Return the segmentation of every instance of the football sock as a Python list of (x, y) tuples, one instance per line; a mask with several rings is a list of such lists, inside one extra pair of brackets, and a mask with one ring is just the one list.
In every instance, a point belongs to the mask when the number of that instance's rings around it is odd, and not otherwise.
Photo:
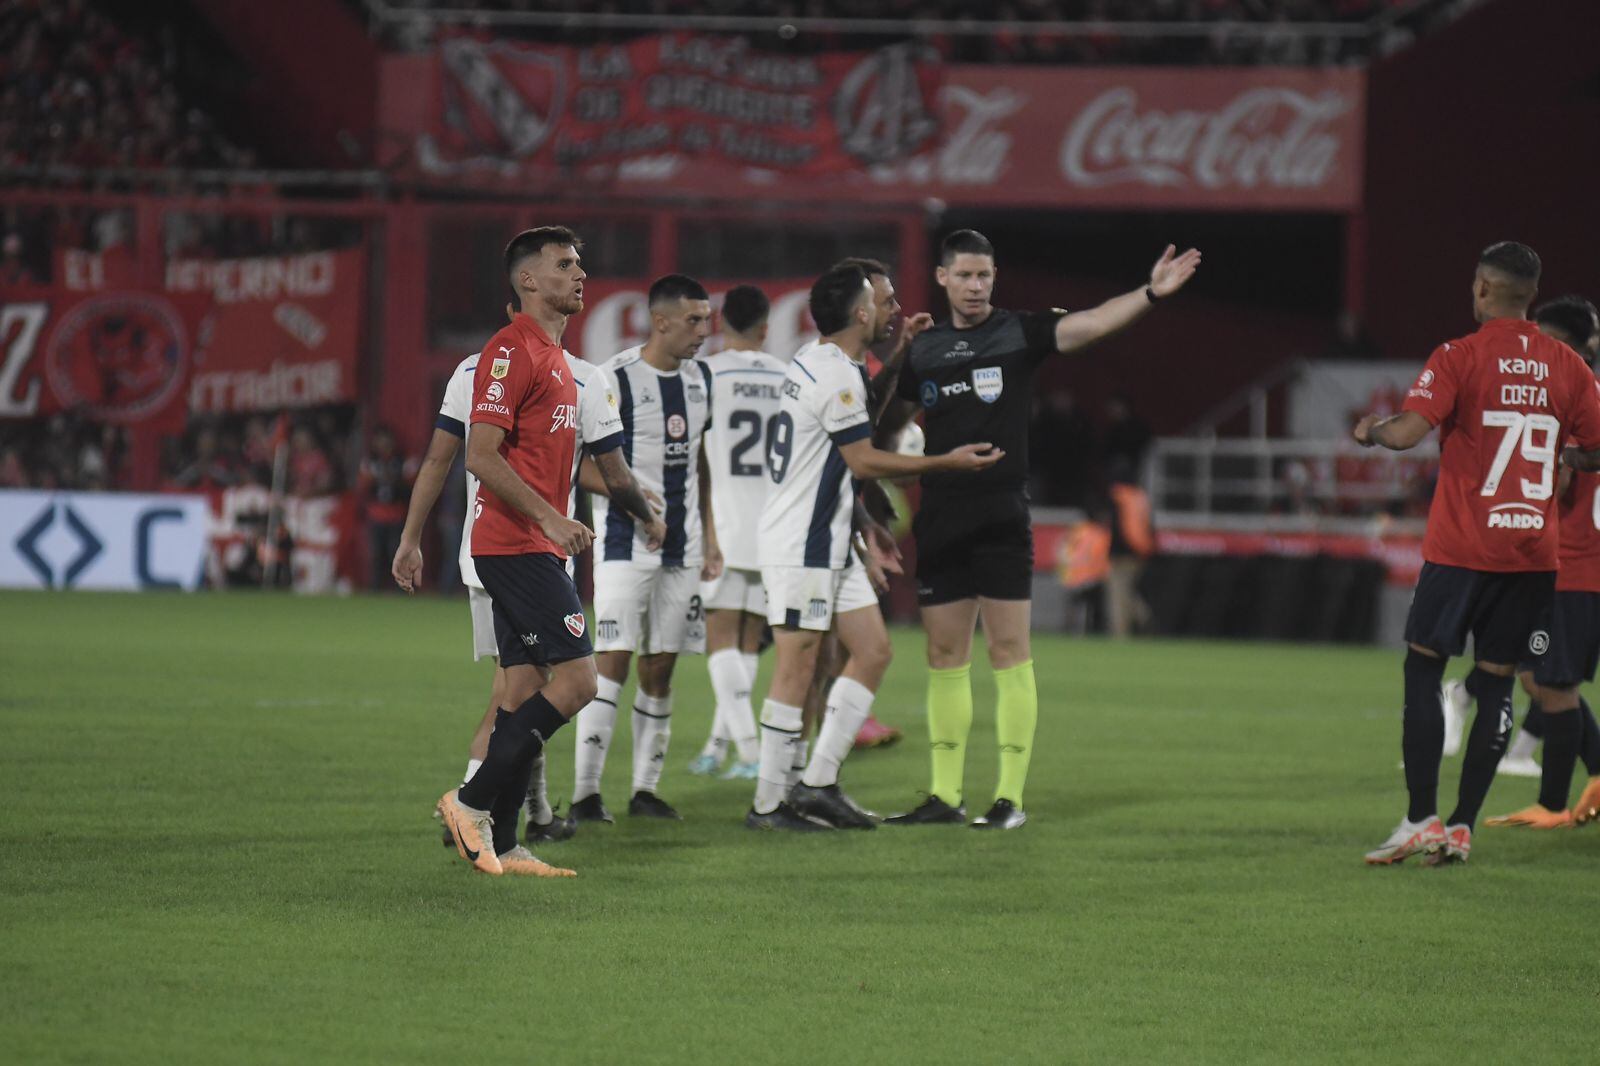
[(607, 751), (612, 740), (622, 686), (622, 682), (610, 680), (602, 676), (597, 679), (596, 697), (577, 715), (576, 724), (579, 732), (575, 748), (575, 768), (572, 800), (576, 802), (600, 791), (600, 783)]
[(1544, 740), (1545, 746), (1538, 803), (1549, 810), (1558, 812), (1567, 808), (1571, 782), (1583, 729), (1581, 711), (1575, 708), (1567, 711), (1546, 714)]
[(1580, 697), (1579, 713), (1582, 717), (1582, 733), (1579, 754), (1590, 777), (1600, 775), (1600, 726), (1586, 700)]
[(477, 759), (469, 759), (465, 776), (463, 777), (462, 782), (464, 784), (471, 779), (483, 762)]
[(493, 845), (497, 855), (506, 854), (517, 846), (518, 818), (523, 801), (529, 790), (536, 759), (526, 759), (491, 808)]
[(791, 744), (791, 762), (786, 785), (786, 794), (801, 780), (809, 758), (810, 744), (802, 734)]
[(996, 718), (1000, 768), (996, 799), (1005, 798), (1021, 808), (1037, 722), (1038, 702), (1032, 659), (1012, 667), (994, 671), (997, 694)]
[(744, 655), (735, 649), (729, 648), (713, 653), (707, 661), (716, 701), (716, 717), (722, 736), (737, 746), (740, 760), (746, 762), (759, 758), (754, 711), (751, 702), (752, 675), (748, 671)]
[(1404, 664), (1404, 701), (1402, 739), (1405, 781), (1409, 797), (1407, 819), (1414, 823), (1424, 822), (1436, 814), (1439, 770), (1443, 750), (1444, 718), (1440, 695), (1440, 685), (1446, 666), (1446, 660), (1408, 649)]
[(803, 724), (801, 708), (767, 699), (761, 711), (761, 737), (758, 776), (753, 810), (762, 814), (770, 813), (782, 802), (788, 790), (793, 748), (800, 743)]
[(853, 747), (856, 735), (870, 714), (875, 693), (852, 679), (841, 677), (835, 680), (828, 693), (825, 718), (812, 755), (800, 779), (808, 786), (823, 787), (837, 783), (840, 766)]
[[(516, 805), (520, 806), (526, 791), (526, 774), (533, 758), (542, 750), (545, 743), (567, 721), (541, 693), (536, 693), (513, 712), (497, 709), (494, 729), (491, 734), (485, 760), (471, 780), (461, 787), (458, 798), (461, 803), (473, 809), (493, 811), (496, 799), (509, 788)], [(523, 782), (519, 789), (514, 786), (515, 779)]]
[(541, 750), (532, 763), (532, 771), (529, 784), (526, 790), (527, 815), (531, 823), (537, 825), (548, 825), (553, 819), (553, 812), (548, 801), (546, 770), (546, 753)]
[(1499, 762), (1506, 750), (1514, 720), (1512, 714), (1513, 678), (1489, 674), (1475, 667), (1466, 680), (1466, 690), (1477, 699), (1477, 712), (1466, 745), (1456, 808), (1446, 824), (1473, 826), (1492, 782)]
[(632, 720), (633, 728), (633, 791), (655, 792), (660, 783), (671, 733), (672, 694), (653, 698), (639, 691), (635, 696)]
[[(1522, 732), (1535, 739), (1543, 739), (1547, 716), (1538, 698), (1532, 698), (1525, 714), (1522, 726)], [(1526, 755), (1531, 757), (1534, 745), (1530, 744)]]
[(965, 749), (973, 718), (973, 705), (969, 663), (955, 668), (928, 670), (927, 704), (932, 770), (930, 793), (953, 807), (960, 806), (963, 790)]
[[(759, 676), (759, 652), (740, 652), (741, 657), (752, 693)], [(752, 721), (754, 716), (752, 711)]]

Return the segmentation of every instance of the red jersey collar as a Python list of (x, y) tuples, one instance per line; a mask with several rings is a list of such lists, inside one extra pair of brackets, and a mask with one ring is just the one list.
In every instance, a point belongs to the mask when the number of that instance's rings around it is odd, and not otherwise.
[(1489, 320), (1481, 325), (1479, 333), (1493, 329), (1506, 329), (1521, 333), (1532, 333), (1537, 331), (1536, 324), (1529, 320), (1518, 318), (1501, 317)]
[(516, 311), (513, 315), (513, 322), (523, 329), (531, 332), (535, 338), (547, 347), (557, 347), (537, 322), (524, 312)]

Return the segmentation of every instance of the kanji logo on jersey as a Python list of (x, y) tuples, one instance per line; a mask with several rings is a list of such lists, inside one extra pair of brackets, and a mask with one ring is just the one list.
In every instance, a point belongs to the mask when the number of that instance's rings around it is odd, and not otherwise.
[(586, 620), (582, 613), (575, 613), (564, 616), (563, 621), (568, 631), (575, 637), (582, 637), (585, 631)]
[[(503, 379), (508, 376), (510, 367), (510, 359), (506, 357), (496, 357), (492, 360), (490, 377), (497, 380)], [(502, 348), (502, 352), (510, 350)]]
[(486, 400), (493, 403), (498, 403), (503, 399), (504, 393), (504, 386), (498, 381), (492, 381), (486, 390), (485, 395)]
[(998, 367), (975, 368), (972, 375), (972, 379), (978, 398), (985, 403), (993, 403), (1001, 396), (1003, 389), (1003, 380), (1002, 369)]

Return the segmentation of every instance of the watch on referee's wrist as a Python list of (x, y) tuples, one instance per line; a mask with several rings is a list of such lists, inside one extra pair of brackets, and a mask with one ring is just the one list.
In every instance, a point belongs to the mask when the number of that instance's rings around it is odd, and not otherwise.
[(1144, 293), (1149, 303), (1154, 304), (1158, 302), (1160, 298), (1154, 291), (1152, 286), (1148, 285), (1144, 288)]

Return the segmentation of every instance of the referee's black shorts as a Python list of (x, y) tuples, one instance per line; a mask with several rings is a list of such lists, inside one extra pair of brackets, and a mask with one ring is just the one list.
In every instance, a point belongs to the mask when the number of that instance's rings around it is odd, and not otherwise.
[(1033, 569), (1033, 540), (1030, 509), (1026, 495), (1020, 492), (980, 495), (951, 495), (925, 491), (912, 526), (917, 550), (916, 574), (919, 604), (929, 606), (979, 597), (1007, 600), (1031, 600)]
[(593, 650), (583, 609), (575, 586), (562, 561), (551, 553), (503, 556), (473, 556), (474, 566), (486, 592), (491, 596), (500, 667), (524, 665), (546, 666), (593, 655)]
[(1511, 665), (1527, 659), (1537, 623), (1554, 598), (1555, 571), (1511, 572), (1489, 572), (1424, 562), (1405, 626), (1404, 641), (1423, 647), (1447, 658), (1461, 655), (1471, 634), (1475, 661)]
[(1528, 651), (1518, 668), (1533, 671), (1536, 683), (1544, 687), (1566, 689), (1594, 679), (1600, 662), (1600, 592), (1556, 591), (1550, 605), (1537, 621), (1530, 637)]

